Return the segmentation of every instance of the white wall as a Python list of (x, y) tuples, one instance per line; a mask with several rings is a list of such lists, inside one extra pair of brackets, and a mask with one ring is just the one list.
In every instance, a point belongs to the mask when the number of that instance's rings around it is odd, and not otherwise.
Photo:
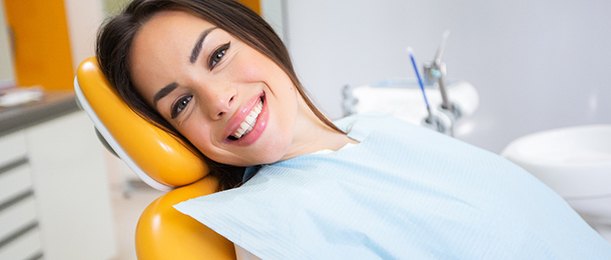
[(341, 87), (346, 84), (358, 85), (386, 79), (413, 75), (405, 49), (406, 45), (412, 46), (420, 63), (431, 60), (446, 28), (451, 31), (445, 55), (450, 78), (468, 80), (478, 89), (480, 96), (480, 108), (466, 123), (473, 123), (474, 131), (458, 137), (497, 153), (514, 138), (532, 132), (549, 128), (598, 122), (611, 123), (611, 84), (606, 76), (611, 70), (611, 2), (606, 0), (568, 1), (540, 0), (493, 1), (477, 0), (454, 1), (448, 0), (334, 0), (287, 0), (287, 26), (289, 46), (297, 71), (319, 105), (333, 118), (341, 117)]
[(95, 42), (98, 28), (102, 22), (104, 17), (103, 9), (101, 0), (66, 0), (65, 4), (72, 54), (72, 63), (75, 70), (82, 61), (86, 58), (95, 55)]
[(6, 17), (4, 10), (4, 2), (0, 0), (0, 89), (13, 86), (15, 82), (14, 70), (13, 61), (13, 54), (11, 48), (11, 42), (9, 34), (9, 29), (7, 24)]
[(285, 10), (285, 0), (260, 0), (261, 8), (261, 14), (264, 18), (272, 27), (279, 36), (283, 41), (287, 42), (285, 38), (285, 28), (283, 27), (285, 23), (285, 16), (284, 18)]

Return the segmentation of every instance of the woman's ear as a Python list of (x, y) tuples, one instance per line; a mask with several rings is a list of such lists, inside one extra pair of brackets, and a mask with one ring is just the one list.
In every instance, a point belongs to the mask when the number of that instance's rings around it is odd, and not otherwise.
[(208, 166), (200, 156), (177, 138), (146, 120), (133, 111), (119, 96), (109, 84), (100, 69), (95, 57), (90, 57), (79, 65), (74, 83), (76, 97), (81, 106), (94, 123), (95, 127), (113, 150), (144, 182), (159, 190), (167, 190), (192, 183), (202, 178), (208, 174)]

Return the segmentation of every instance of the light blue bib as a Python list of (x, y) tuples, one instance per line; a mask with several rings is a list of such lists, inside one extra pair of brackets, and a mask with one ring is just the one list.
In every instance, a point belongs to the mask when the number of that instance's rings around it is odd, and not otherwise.
[(387, 117), (360, 116), (342, 119), (338, 124), (361, 143), (335, 152), (306, 155), (262, 167), (257, 174), (241, 187), (186, 201), (175, 206), (180, 211), (196, 219), (243, 248), (264, 259), (611, 259), (611, 246), (593, 230), (556, 194), (528, 173), (499, 156), (429, 130)]

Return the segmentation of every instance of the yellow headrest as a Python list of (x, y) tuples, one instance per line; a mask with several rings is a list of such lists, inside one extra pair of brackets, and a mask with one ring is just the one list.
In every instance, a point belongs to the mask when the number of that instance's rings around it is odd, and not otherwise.
[(121, 159), (146, 183), (159, 190), (167, 190), (192, 183), (204, 177), (208, 172), (208, 168), (203, 159), (194, 152), (180, 140), (139, 116), (124, 103), (117, 93), (111, 88), (100, 69), (95, 57), (90, 57), (79, 65), (74, 83), (76, 98), (94, 123), (96, 128)]

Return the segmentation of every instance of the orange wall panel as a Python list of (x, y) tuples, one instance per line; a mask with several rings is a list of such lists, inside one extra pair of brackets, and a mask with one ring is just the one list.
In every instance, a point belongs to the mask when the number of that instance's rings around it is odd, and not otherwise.
[(71, 90), (74, 73), (72, 63), (70, 42), (64, 0), (4, 0), (6, 16), (14, 37), (15, 65), (16, 83), (21, 86), (41, 85), (45, 90)]
[(261, 15), (261, 7), (260, 0), (240, 0), (239, 2), (250, 8), (250, 9), (254, 11), (258, 14)]

